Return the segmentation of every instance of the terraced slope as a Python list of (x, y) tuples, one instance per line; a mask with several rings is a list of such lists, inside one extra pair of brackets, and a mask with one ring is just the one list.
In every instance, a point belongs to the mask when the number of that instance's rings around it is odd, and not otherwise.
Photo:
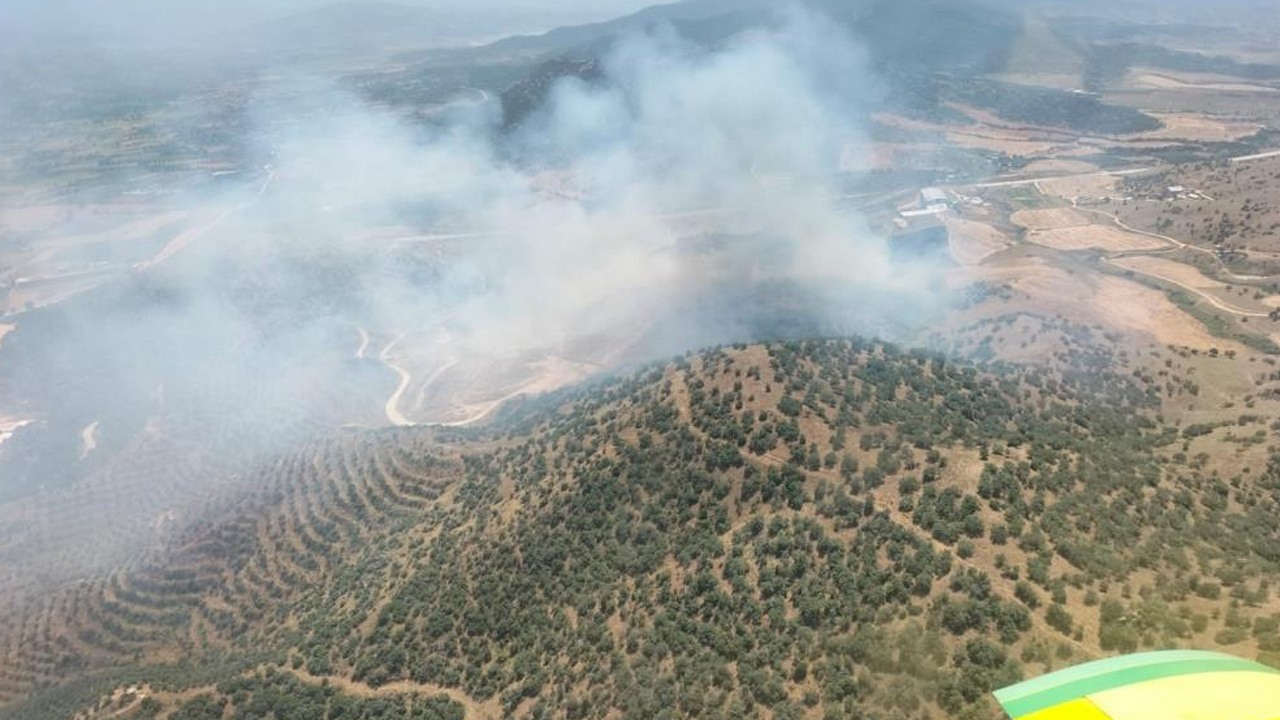
[[(1280, 601), (1272, 580), (1280, 567), (1280, 462), (1225, 478), (1185, 451), (1202, 432), (1164, 423), (1160, 403), (1173, 386), (1154, 373), (1110, 374), (1129, 362), (1098, 349), (1056, 369), (967, 364), (858, 339), (715, 349), (514, 411), (496, 429), (463, 437), (419, 429), (350, 433), (300, 449), (259, 472), (254, 492), (212, 513), (165, 553), (34, 603), (0, 629), (0, 718), (334, 718), (993, 717), (989, 690), (1030, 673), (1094, 655), (1158, 646), (1224, 647), (1275, 665), (1280, 653)], [(1244, 417), (1239, 426), (1274, 435), (1264, 419)]]

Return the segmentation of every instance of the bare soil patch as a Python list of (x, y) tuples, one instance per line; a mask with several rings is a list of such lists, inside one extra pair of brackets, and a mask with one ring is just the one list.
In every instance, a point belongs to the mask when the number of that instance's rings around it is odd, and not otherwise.
[(1152, 335), (1161, 343), (1205, 349), (1230, 347), (1240, 350), (1240, 345), (1211, 335), (1203, 324), (1177, 307), (1161, 292), (1121, 278), (1107, 277), (1100, 279), (1097, 290), (1090, 302), (1106, 323), (1114, 327), (1143, 331)]
[(1165, 243), (1155, 238), (1121, 230), (1117, 228), (1099, 225), (1087, 225), (1049, 230), (1029, 231), (1026, 240), (1057, 250), (1075, 251), (1095, 248), (1109, 252), (1127, 252), (1159, 249), (1167, 247)]
[(1225, 142), (1237, 140), (1253, 135), (1263, 126), (1252, 122), (1226, 120), (1202, 115), (1183, 113), (1169, 113), (1159, 114), (1151, 114), (1164, 123), (1164, 127), (1135, 137), (1137, 139), (1174, 139), (1204, 142)]
[(1071, 251), (1095, 248), (1110, 252), (1124, 252), (1159, 249), (1169, 247), (1166, 243), (1156, 238), (1126, 231), (1112, 226), (1094, 224), (1089, 217), (1072, 208), (1045, 208), (1015, 212), (1010, 218), (1012, 222), (1028, 230), (1026, 237), (1028, 241), (1058, 250)]
[(110, 276), (105, 273), (80, 273), (69, 276), (49, 278), (11, 288), (6, 298), (0, 293), (0, 311), (13, 312), (30, 307), (39, 307), (55, 304), (82, 292), (93, 289)]
[(1167, 246), (1157, 239), (1104, 226), (1094, 225), (1033, 232), (1028, 235), (1028, 240), (1058, 250), (1070, 251), (1096, 248), (1111, 252), (1125, 252), (1158, 249)]
[(1022, 172), (1029, 174), (1048, 173), (1090, 173), (1100, 170), (1096, 165), (1078, 160), (1053, 158), (1033, 161), (1022, 168)]
[(1131, 71), (1125, 83), (1132, 87), (1192, 91), (1215, 91), (1245, 93), (1260, 93), (1267, 94), (1279, 92), (1276, 88), (1252, 83), (1242, 82), (1238, 79), (1227, 76), (1191, 73), (1175, 73), (1164, 70), (1156, 70), (1145, 68), (1139, 68)]
[(79, 458), (83, 459), (96, 449), (97, 445), (97, 433), (100, 421), (95, 420), (81, 430), (81, 446)]
[(1071, 136), (1035, 128), (1007, 128), (986, 121), (987, 119), (998, 120), (995, 116), (983, 114), (979, 111), (965, 108), (963, 112), (970, 115), (975, 122), (971, 125), (961, 127), (921, 121), (890, 114), (876, 115), (876, 121), (887, 126), (919, 132), (935, 133), (943, 136), (949, 146), (1007, 153), (1014, 156), (1028, 156), (1043, 155), (1058, 149), (1066, 149), (1071, 143)]
[(1025, 311), (1049, 315), (1060, 315), (1073, 321), (1086, 324), (1100, 324), (1114, 330), (1141, 334), (1154, 338), (1156, 342), (1206, 350), (1211, 348), (1243, 350), (1243, 346), (1211, 335), (1203, 324), (1174, 305), (1164, 293), (1133, 281), (1089, 271), (1072, 272), (1037, 257), (1023, 257), (955, 271), (951, 282), (969, 282), (980, 280), (1006, 286), (1022, 296), (995, 307), (1002, 313)]
[(0, 446), (18, 430), (32, 422), (30, 419), (22, 419), (5, 416), (0, 416)]
[(1113, 260), (1114, 264), (1141, 272), (1167, 278), (1183, 285), (1202, 290), (1216, 290), (1225, 288), (1226, 284), (1205, 275), (1197, 268), (1170, 259), (1150, 256), (1130, 256)]
[(948, 232), (949, 251), (955, 261), (962, 265), (977, 265), (990, 256), (1010, 247), (1014, 242), (1005, 233), (986, 223), (955, 217), (948, 217), (945, 222)]
[(58, 236), (44, 244), (48, 247), (66, 247), (108, 242), (135, 240), (147, 237), (182, 222), (188, 215), (185, 211), (165, 212), (135, 220), (130, 220), (116, 226), (98, 230)]
[(1009, 219), (1015, 224), (1032, 231), (1077, 227), (1092, 224), (1090, 219), (1072, 208), (1045, 208), (1030, 210), (1021, 210), (1013, 214)]
[(508, 358), (502, 359), (472, 358), (445, 366), (417, 388), (414, 406), (415, 413), (434, 422), (458, 426), (473, 424), (485, 419), (506, 401), (522, 395), (529, 396), (553, 391), (577, 382), (599, 370), (599, 366), (555, 356), (546, 356), (539, 358)]
[(1117, 186), (1119, 181), (1118, 177), (1110, 175), (1080, 175), (1076, 176), (1041, 180), (1038, 184), (1044, 193), (1063, 198), (1093, 198), (1112, 197), (1118, 194)]

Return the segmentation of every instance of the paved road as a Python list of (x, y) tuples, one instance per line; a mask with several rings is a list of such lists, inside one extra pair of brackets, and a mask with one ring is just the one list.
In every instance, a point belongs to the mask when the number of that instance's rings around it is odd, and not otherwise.
[(986, 189), (1030, 185), (1044, 181), (1066, 179), (1076, 179), (1083, 178), (1133, 175), (1151, 171), (1155, 168), (1147, 167), (1108, 171), (1098, 171), (1094, 172), (1003, 181), (991, 181), (974, 184), (956, 186)]
[(250, 207), (262, 197), (275, 179), (275, 172), (268, 168), (268, 174), (266, 179), (251, 199), (227, 209), (218, 216), (209, 224), (199, 228), (184, 231), (172, 239), (151, 259), (135, 264), (135, 269), (142, 270), (155, 266), (169, 259), (201, 237), (217, 227), (229, 217)]
[(1280, 156), (1280, 150), (1275, 150), (1249, 155), (1235, 157), (1230, 159), (1231, 162), (1244, 162)]
[[(1075, 179), (1095, 177), (1120, 177), (1148, 172), (1158, 169), (1154, 167), (1139, 167), (1116, 170), (1102, 171), (1025, 179), (987, 181), (966, 185), (962, 184), (955, 187), (989, 188), (1011, 187), (1034, 184), (1041, 181), (1065, 179)], [(1280, 157), (1280, 149), (1253, 154), (1233, 157), (1228, 160), (1233, 163), (1249, 162), (1274, 157)]]

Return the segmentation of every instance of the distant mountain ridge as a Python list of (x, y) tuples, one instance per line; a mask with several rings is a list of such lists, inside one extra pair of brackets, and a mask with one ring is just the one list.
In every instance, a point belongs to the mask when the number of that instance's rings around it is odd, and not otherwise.
[(748, 13), (756, 16), (762, 21), (773, 14), (776, 4), (757, 0), (688, 0), (684, 2), (655, 5), (617, 19), (598, 23), (557, 28), (539, 35), (523, 35), (504, 39), (490, 45), (494, 49), (528, 51), (532, 50), (549, 52), (569, 50), (573, 48), (596, 43), (630, 32), (643, 31), (658, 24), (713, 20), (736, 14)]
[[(1011, 120), (1066, 128), (1083, 133), (1120, 134), (1156, 130), (1161, 123), (1135, 109), (1108, 105), (1096, 97), (1047, 88), (1026, 88), (985, 78), (1006, 68), (1024, 23), (1023, 17), (1010, 9), (972, 0), (855, 0), (809, 0), (801, 5), (847, 30), (853, 42), (864, 48), (870, 65), (892, 90), (886, 94), (886, 110), (942, 122), (954, 116), (946, 104), (958, 102), (993, 111)], [(541, 105), (558, 79), (572, 77), (590, 81), (599, 75), (600, 62), (617, 38), (663, 25), (671, 26), (684, 38), (710, 49), (745, 31), (782, 22), (778, 6), (758, 2), (734, 3), (723, 0), (690, 0), (684, 3), (656, 6), (611, 22), (557, 29), (539, 36), (510, 38), (488, 46), (488, 51), (525, 52), (538, 59), (526, 78), (501, 91), (505, 126), (515, 127)]]

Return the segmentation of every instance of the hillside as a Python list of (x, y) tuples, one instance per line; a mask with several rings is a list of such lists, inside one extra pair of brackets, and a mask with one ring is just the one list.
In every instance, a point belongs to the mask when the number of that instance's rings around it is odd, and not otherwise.
[(1280, 598), (1271, 579), (1280, 569), (1280, 460), (1228, 476), (1206, 467), (1201, 442), (1263, 444), (1276, 431), (1263, 416), (1245, 414), (1219, 425), (1177, 427), (1162, 416), (1161, 401), (1200, 391), (1172, 359), (1130, 357), (1070, 325), (1046, 323), (1040, 332), (1063, 338), (1071, 359), (1039, 366), (976, 365), (860, 339), (717, 348), (511, 410), (492, 429), (466, 432), (420, 429), (352, 431), (294, 453), (244, 479), (244, 492), (161, 554), (40, 600), (0, 633), (0, 718), (318, 718), (994, 717), (987, 691), (1008, 681), (1087, 657), (1145, 647), (1199, 646), (1280, 662)]
[[(989, 110), (1008, 121), (1071, 129), (1083, 133), (1126, 134), (1158, 129), (1161, 123), (1135, 109), (1110, 105), (1093, 96), (1063, 89), (1030, 87), (984, 79), (1009, 69), (1025, 20), (1005, 9), (975, 2), (943, 2), (928, 0), (907, 3), (870, 0), (854, 3), (812, 0), (801, 4), (842, 30), (864, 52), (869, 66), (889, 89), (878, 102), (885, 109), (935, 121), (956, 120), (951, 104), (960, 103)], [(740, 7), (707, 0), (680, 3), (658, 6), (612, 22), (558, 29), (541, 36), (513, 38), (496, 43), (487, 50), (501, 54), (529, 52), (537, 59), (524, 79), (501, 90), (505, 123), (514, 126), (543, 104), (557, 81), (571, 76), (590, 81), (618, 38), (666, 26), (687, 40), (708, 49), (720, 46), (749, 31), (784, 24), (784, 13), (752, 2)]]

